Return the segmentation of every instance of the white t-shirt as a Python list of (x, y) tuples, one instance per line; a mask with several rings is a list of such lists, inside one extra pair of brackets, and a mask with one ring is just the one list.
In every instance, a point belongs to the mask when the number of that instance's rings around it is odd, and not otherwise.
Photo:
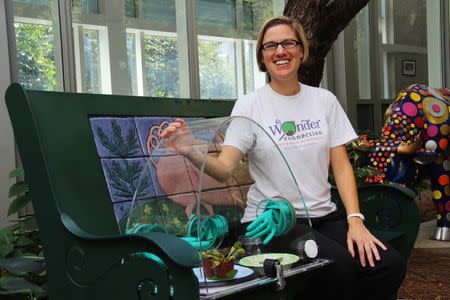
[[(264, 199), (281, 196), (292, 202), (298, 217), (306, 217), (303, 199), (310, 217), (319, 217), (324, 216), (336, 210), (335, 204), (331, 202), (330, 187), (328, 180), (328, 174), (330, 162), (330, 148), (345, 144), (356, 138), (356, 134), (346, 115), (335, 96), (327, 90), (300, 84), (301, 88), (297, 95), (289, 96), (284, 96), (277, 93), (268, 84), (252, 93), (239, 98), (236, 102), (231, 115), (247, 117), (263, 127), (266, 133), (258, 128), (255, 124), (248, 126), (243, 125), (244, 120), (238, 118), (233, 120), (226, 133), (224, 144), (236, 147), (249, 157), (249, 171), (255, 183), (251, 185), (247, 197), (247, 205), (242, 222), (253, 221), (256, 217), (256, 209), (259, 202)], [(285, 163), (277, 148), (281, 150), (288, 164)], [(294, 173), (291, 177), (289, 169)]]

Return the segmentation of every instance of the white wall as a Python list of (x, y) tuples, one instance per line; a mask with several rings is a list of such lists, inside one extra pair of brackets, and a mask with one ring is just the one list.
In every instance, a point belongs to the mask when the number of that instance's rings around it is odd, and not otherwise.
[(8, 192), (9, 186), (15, 181), (9, 179), (8, 176), (9, 172), (14, 168), (15, 164), (14, 140), (11, 126), (4, 99), (5, 92), (11, 81), (10, 76), (10, 71), (8, 47), (7, 38), (6, 26), (5, 7), (4, 1), (0, 1), (0, 41), (2, 41), (0, 44), (0, 228), (7, 224), (7, 220), (6, 215), (8, 206), (10, 202), (8, 199)]

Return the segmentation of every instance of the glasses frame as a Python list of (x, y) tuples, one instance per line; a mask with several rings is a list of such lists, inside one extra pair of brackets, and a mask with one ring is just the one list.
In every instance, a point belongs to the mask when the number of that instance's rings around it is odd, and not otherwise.
[[(284, 49), (292, 49), (297, 46), (300, 45), (302, 45), (302, 42), (297, 40), (289, 39), (288, 39), (280, 42), (278, 42), (270, 41), (261, 45), (261, 49), (264, 51), (271, 52), (275, 51), (278, 47), (280, 44), (283, 48)], [(286, 46), (282, 44), (287, 42), (296, 42), (294, 43), (296, 44), (291, 47), (286, 47)], [(267, 49), (264, 47), (269, 44), (276, 44), (275, 48), (271, 49)]]

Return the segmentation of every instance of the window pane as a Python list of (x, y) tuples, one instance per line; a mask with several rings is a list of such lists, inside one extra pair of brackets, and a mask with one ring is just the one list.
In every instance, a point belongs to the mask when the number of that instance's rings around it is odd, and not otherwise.
[(72, 0), (72, 8), (74, 12), (74, 13), (79, 14), (79, 13), (86, 14), (99, 14), (99, 10), (98, 1), (96, 0)]
[(355, 18), (356, 26), (356, 40), (354, 49), (357, 55), (358, 75), (358, 83), (359, 99), (371, 99), (371, 70), (370, 66), (371, 48), (369, 20), (369, 8), (367, 5), (364, 9), (359, 12)]
[(19, 82), (23, 84), (25, 88), (31, 89), (55, 91), (56, 90), (61, 91), (63, 88), (63, 83), (60, 54), (60, 46), (58, 20), (58, 16), (53, 15), (52, 5), (57, 5), (56, 1), (23, 1), (13, 1), (14, 17), (14, 24), (16, 36), (16, 45), (18, 76)]
[(159, 97), (179, 97), (179, 85), (178, 62), (177, 37), (150, 35), (146, 35), (144, 39), (145, 51), (144, 62), (145, 60), (145, 73), (147, 81), (147, 84), (145, 88), (145, 94), (147, 95)]
[(84, 57), (85, 66), (84, 70), (85, 84), (85, 88), (84, 92), (91, 93), (100, 93), (100, 62), (99, 39), (99, 35), (97, 30), (83, 30)]
[(131, 17), (135, 18), (137, 17), (136, 10), (136, 5), (135, 0), (125, 0), (125, 9), (126, 15), (127, 17)]
[(143, 2), (143, 17), (150, 20), (154, 22), (161, 22), (171, 24), (175, 24), (176, 20), (175, 0), (147, 0)]
[(129, 90), (129, 94), (132, 95), (138, 95), (137, 90), (137, 81), (136, 54), (136, 38), (135, 34), (131, 33), (127, 34), (127, 46), (128, 68), (128, 74)]
[(244, 41), (245, 49), (245, 61), (244, 65), (245, 69), (245, 80), (246, 86), (245, 93), (251, 92), (258, 88), (263, 86), (266, 82), (266, 76), (264, 72), (260, 72), (256, 61), (256, 41)]
[[(197, 5), (197, 19), (200, 26), (207, 26), (209, 25), (225, 27), (225, 28), (232, 29), (236, 28), (236, 0), (198, 0)], [(249, 13), (247, 7), (247, 14)]]
[[(109, 1), (85, 0), (72, 0), (72, 15), (76, 64), (77, 91), (83, 92), (142, 95), (147, 95), (163, 97), (175, 97), (180, 94), (179, 81), (179, 49), (177, 34), (176, 15), (183, 12), (175, 10), (176, 0), (148, 0), (144, 1), (130, 0), (113, 0)], [(187, 49), (187, 44), (183, 41), (182, 50)], [(95, 13), (94, 8), (100, 5), (100, 9)]]
[(229, 41), (217, 39), (210, 39), (203, 37), (199, 37), (198, 45), (199, 47), (199, 61), (201, 92), (201, 98), (208, 99), (208, 98), (217, 99), (232, 99), (237, 97), (236, 76), (236, 68), (235, 45), (234, 41)]
[(380, 7), (379, 18), (381, 33), (381, 47), (380, 56), (382, 67), (381, 74), (383, 92), (382, 97), (386, 99), (391, 99), (395, 97), (398, 92), (412, 83), (422, 83), (427, 84), (429, 79), (428, 72), (428, 54), (427, 47), (430, 36), (427, 35), (427, 0), (406, 0), (402, 1), (386, 0), (380, 0)]

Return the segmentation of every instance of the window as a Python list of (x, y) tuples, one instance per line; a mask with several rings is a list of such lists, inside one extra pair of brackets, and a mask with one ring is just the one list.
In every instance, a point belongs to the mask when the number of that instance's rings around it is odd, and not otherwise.
[(12, 1), (14, 13), (14, 23), (16, 42), (17, 65), (18, 81), (23, 84), (25, 88), (32, 89), (54, 91), (61, 91), (63, 87), (59, 38), (58, 17), (53, 15), (54, 10), (52, 8), (57, 5), (56, 1), (16, 1)]
[[(382, 73), (382, 89), (383, 93), (382, 97), (386, 99), (393, 99), (399, 91), (412, 83), (428, 83), (427, 32), (427, 0), (405, 0), (400, 2), (392, 0), (380, 0), (379, 13), (379, 22), (381, 25), (380, 49)], [(408, 75), (403, 72), (403, 67), (402, 60), (414, 61), (417, 72), (413, 75)]]
[[(198, 0), (186, 1), (164, 0), (72, 0), (67, 3), (59, 0), (13, 0), (17, 38), (17, 52), (19, 80), (29, 88), (49, 90), (63, 90), (63, 73), (70, 82), (66, 87), (80, 92), (143, 95), (162, 97), (184, 97), (222, 99), (235, 99), (240, 95), (252, 91), (265, 83), (265, 75), (258, 70), (255, 59), (255, 42), (259, 28), (267, 18), (283, 10), (285, 0)], [(61, 21), (63, 34), (71, 35), (72, 40), (60, 37), (59, 9), (71, 9), (72, 28), (67, 28), (65, 19)], [(66, 58), (64, 71), (62, 67), (62, 57)]]
[(237, 97), (236, 72), (236, 53), (234, 40), (229, 39), (206, 37), (199, 36), (198, 42), (199, 52), (199, 62), (201, 90), (201, 98), (206, 99), (232, 99)]
[(178, 52), (176, 34), (154, 34), (146, 34), (144, 38), (144, 60), (146, 83), (144, 94), (157, 97), (179, 97), (179, 83), (178, 60)]
[(96, 0), (72, 0), (72, 9), (75, 13), (76, 14), (99, 14), (99, 8), (98, 1)]
[(108, 37), (107, 28), (102, 26), (85, 25), (73, 23), (74, 41), (75, 52), (76, 78), (77, 92), (94, 93), (100, 93), (111, 94), (111, 78), (109, 52)]

